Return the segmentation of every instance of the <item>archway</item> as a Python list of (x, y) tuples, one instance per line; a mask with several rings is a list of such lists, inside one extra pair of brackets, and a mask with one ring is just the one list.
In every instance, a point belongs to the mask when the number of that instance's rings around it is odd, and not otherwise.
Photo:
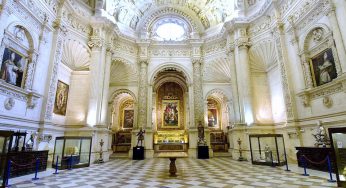
[(112, 148), (114, 153), (119, 153), (123, 152), (126, 153), (130, 150), (131, 146), (131, 138), (132, 130), (136, 125), (136, 101), (134, 97), (133, 93), (127, 90), (118, 90), (113, 94), (111, 104), (111, 110), (110, 127), (113, 132)]
[(152, 90), (153, 102), (153, 111), (152, 118), (154, 133), (154, 150), (157, 155), (163, 152), (187, 152), (188, 148), (188, 135), (187, 131), (189, 119), (188, 100), (188, 93), (189, 91), (187, 83), (187, 79), (183, 71), (172, 67), (164, 68), (157, 72), (153, 79), (153, 86)]
[(207, 93), (206, 100), (206, 120), (208, 127), (210, 131), (210, 142), (213, 152), (228, 152), (229, 145), (228, 136), (228, 132), (230, 121), (230, 111), (229, 102), (227, 97), (222, 90), (215, 89)]

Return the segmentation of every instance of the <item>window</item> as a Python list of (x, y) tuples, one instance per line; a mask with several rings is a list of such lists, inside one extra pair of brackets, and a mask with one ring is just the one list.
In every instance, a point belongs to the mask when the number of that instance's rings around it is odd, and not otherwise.
[(154, 23), (152, 30), (152, 37), (154, 40), (161, 41), (182, 41), (186, 39), (187, 39), (188, 24), (183, 20), (182, 19), (169, 17), (170, 18), (164, 18), (160, 19)]

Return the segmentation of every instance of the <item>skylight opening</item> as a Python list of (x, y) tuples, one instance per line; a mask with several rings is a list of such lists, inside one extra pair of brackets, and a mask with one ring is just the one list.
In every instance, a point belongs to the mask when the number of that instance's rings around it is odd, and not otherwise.
[(159, 38), (164, 41), (179, 41), (183, 40), (185, 35), (185, 31), (183, 27), (182, 26), (175, 23), (165, 23), (157, 27), (156, 33)]

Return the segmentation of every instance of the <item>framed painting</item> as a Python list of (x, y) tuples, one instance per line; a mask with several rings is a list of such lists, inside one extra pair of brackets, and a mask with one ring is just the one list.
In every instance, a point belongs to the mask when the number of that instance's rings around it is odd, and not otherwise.
[(132, 109), (124, 109), (123, 114), (123, 128), (126, 129), (133, 128), (134, 118), (134, 110)]
[(179, 128), (179, 118), (180, 120), (179, 113), (179, 100), (164, 100), (162, 101), (162, 105), (163, 115), (162, 113), (163, 119), (163, 126), (161, 127), (168, 128)]
[(24, 84), (24, 77), (25, 69), (27, 65), (27, 58), (21, 54), (9, 48), (5, 48), (2, 61), (0, 74), (0, 78), (4, 80), (8, 83), (14, 85), (18, 87), (22, 87)]
[(322, 85), (330, 82), (337, 77), (337, 73), (336, 71), (334, 58), (333, 54), (333, 50), (329, 47), (328, 49), (324, 51), (312, 58), (311, 57), (310, 65), (313, 81), (315, 86), (320, 86)]
[(65, 116), (66, 114), (67, 104), (69, 88), (69, 85), (59, 80), (57, 84), (56, 96), (55, 99), (54, 108), (53, 112), (56, 114)]
[(208, 127), (217, 127), (218, 123), (218, 113), (216, 108), (214, 109), (208, 109)]

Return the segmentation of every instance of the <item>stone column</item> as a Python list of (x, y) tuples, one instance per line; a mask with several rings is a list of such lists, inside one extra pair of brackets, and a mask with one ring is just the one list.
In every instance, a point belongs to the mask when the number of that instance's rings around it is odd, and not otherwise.
[(113, 53), (111, 46), (108, 46), (107, 48), (105, 64), (103, 81), (102, 96), (101, 115), (100, 124), (103, 125), (107, 125), (107, 127), (109, 127), (107, 118), (109, 119), (111, 117), (106, 117), (108, 116), (107, 114), (108, 106), (109, 90), (110, 74), (110, 70), (112, 61), (112, 57)]
[(205, 124), (204, 115), (203, 117), (204, 112), (204, 108), (203, 106), (204, 102), (203, 100), (202, 81), (202, 76), (201, 71), (202, 61), (199, 59), (195, 59), (197, 60), (193, 60), (193, 93), (194, 99), (194, 124), (196, 128), (201, 120), (203, 125)]
[[(301, 50), (299, 47), (299, 38), (296, 32), (296, 29), (294, 24), (292, 20), (289, 17), (289, 22), (292, 28), (292, 36), (291, 43), (293, 47), (296, 61), (298, 63), (294, 64), (297, 67), (293, 70), (298, 71), (298, 76), (299, 86), (296, 88), (302, 89), (306, 88), (304, 89), (312, 88), (313, 86), (312, 78), (310, 73), (309, 66), (304, 65), (309, 63), (305, 60), (307, 59), (303, 59), (301, 55), (299, 55)], [(302, 85), (301, 81), (304, 80), (305, 86), (302, 86)], [(301, 66), (298, 65), (300, 64)]]
[[(153, 158), (154, 154), (153, 146), (153, 142), (154, 132), (152, 115), (153, 113), (153, 101), (151, 100), (154, 100), (152, 95), (153, 93), (152, 85), (149, 85), (147, 88), (147, 111), (146, 111), (147, 113), (146, 118), (147, 116), (146, 126), (145, 131), (146, 129), (145, 142), (145, 156), (148, 158)], [(146, 78), (147, 80), (147, 77)]]
[(274, 36), (276, 49), (278, 58), (278, 67), (281, 74), (281, 78), (283, 89), (283, 96), (285, 103), (286, 112), (287, 120), (290, 122), (294, 122), (297, 118), (297, 113), (295, 101), (295, 97), (294, 90), (292, 85), (293, 83), (291, 78), (290, 77), (290, 72), (289, 68), (287, 64), (289, 63), (286, 43), (284, 30), (283, 29), (283, 24), (279, 23), (276, 23), (277, 25), (273, 32)]
[(241, 28), (236, 31), (235, 38), (235, 61), (236, 71), (237, 75), (236, 76), (238, 88), (240, 112), (240, 124), (246, 123), (245, 124), (249, 125), (255, 122), (253, 111), (252, 93), (251, 88), (252, 87), (250, 69), (249, 61), (248, 50), (250, 43), (248, 42), (248, 38), (246, 32), (246, 28)]
[[(328, 14), (328, 16), (330, 23), (331, 29), (332, 27), (333, 36), (337, 51), (341, 66), (341, 71), (343, 74), (346, 73), (346, 54), (345, 47), (342, 36), (340, 30), (339, 24), (336, 17), (335, 9), (333, 6), (332, 8)], [(339, 74), (338, 76), (340, 76)]]
[(138, 101), (138, 123), (137, 127), (140, 128), (140, 127), (145, 128), (147, 127), (147, 99), (148, 93), (147, 95), (148, 90), (147, 78), (147, 72), (148, 62), (146, 61), (141, 61), (140, 64), (139, 86)]
[[(235, 124), (240, 124), (238, 123), (244, 122), (244, 118), (241, 113), (239, 99), (238, 84), (236, 67), (235, 62), (235, 56), (234, 49), (233, 49), (229, 51), (228, 56), (230, 57), (231, 63), (231, 71), (233, 78), (231, 79), (232, 89), (232, 93), (233, 99), (232, 97), (233, 105), (234, 117), (235, 119), (233, 120)], [(231, 111), (230, 113), (232, 113)]]
[(101, 124), (101, 119), (103, 86), (104, 82), (103, 77), (104, 79), (104, 66), (105, 62), (106, 50), (104, 46), (103, 31), (102, 27), (95, 26), (93, 29), (93, 34), (90, 39), (88, 43), (89, 47), (92, 49), (91, 54), (90, 75), (90, 85), (89, 102), (87, 120), (87, 124), (92, 127), (97, 125), (98, 126), (106, 126)]
[(67, 29), (62, 25), (61, 20), (62, 8), (65, 0), (58, 1), (57, 14), (58, 15), (57, 19), (53, 22), (53, 26), (55, 30), (53, 34), (52, 41), (52, 46), (50, 54), (51, 54), (49, 62), (48, 74), (47, 77), (46, 86), (50, 87), (46, 87), (44, 96), (47, 96), (46, 100), (44, 100), (42, 105), (43, 109), (41, 111), (41, 121), (45, 124), (51, 124), (56, 93), (58, 78), (58, 73), (59, 63), (61, 63), (63, 46), (63, 40), (66, 35)]

